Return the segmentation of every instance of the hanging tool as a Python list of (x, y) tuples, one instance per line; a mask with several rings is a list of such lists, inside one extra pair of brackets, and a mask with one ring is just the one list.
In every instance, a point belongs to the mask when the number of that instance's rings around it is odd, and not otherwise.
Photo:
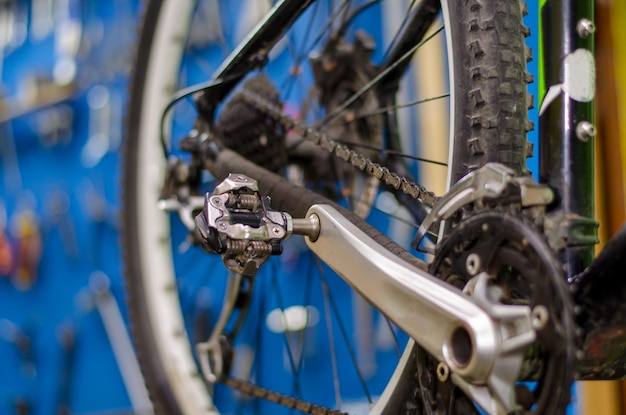
[(52, 0), (31, 0), (31, 14), (30, 35), (34, 41), (42, 40), (49, 36), (54, 26), (54, 23), (52, 17)]
[(13, 249), (7, 231), (7, 220), (6, 209), (3, 203), (0, 201), (0, 277), (9, 277), (13, 268), (14, 261), (13, 258)]
[(89, 288), (92, 293), (96, 308), (101, 318), (112, 347), (115, 358), (119, 368), (135, 414), (140, 415), (154, 414), (154, 412), (139, 366), (132, 344), (117, 301), (110, 291), (110, 281), (107, 275), (101, 271), (94, 271), (90, 277)]
[(82, 165), (87, 168), (95, 167), (100, 161), (111, 149), (110, 137), (111, 121), (111, 115), (112, 111), (109, 88), (103, 85), (95, 85), (87, 92), (87, 101), (89, 108), (89, 136), (87, 141), (81, 152), (80, 160)]
[(0, 0), (0, 81), (2, 80), (3, 68), (3, 64), (5, 53), (5, 48), (11, 44), (14, 34), (15, 1), (11, 0)]
[(21, 371), (24, 376), (31, 378), (37, 377), (37, 368), (35, 362), (32, 341), (32, 336), (24, 329), (8, 319), (2, 319), (0, 322), (0, 337), (9, 343), (13, 344), (16, 348), (21, 359)]
[(20, 212), (15, 214), (11, 219), (11, 223), (12, 233), (15, 240), (15, 266), (12, 271), (11, 278), (15, 287), (21, 290), (27, 290), (31, 288), (38, 278), (39, 268), (42, 252), (42, 240), (40, 228), (34, 211), (30, 209), (25, 209)]
[(57, 415), (70, 415), (70, 410), (71, 380), (73, 372), (76, 338), (76, 332), (74, 328), (69, 322), (61, 326), (58, 331), (58, 336), (62, 351), (60, 374), (58, 380), (59, 389), (58, 396)]
[(58, 0), (54, 2), (53, 18), (54, 16), (55, 54), (55, 62), (53, 70), (53, 78), (56, 84), (61, 85), (70, 85), (75, 81), (77, 73), (77, 58), (81, 42), (83, 29), (80, 16), (76, 16), (77, 11), (80, 7), (79, 3), (71, 0)]
[(45, 225), (45, 233), (57, 228), (60, 237), (64, 252), (67, 258), (75, 259), (79, 257), (79, 246), (76, 233), (76, 228), (73, 217), (70, 213), (70, 196), (62, 190), (58, 189), (54, 189), (48, 197), (44, 207)]

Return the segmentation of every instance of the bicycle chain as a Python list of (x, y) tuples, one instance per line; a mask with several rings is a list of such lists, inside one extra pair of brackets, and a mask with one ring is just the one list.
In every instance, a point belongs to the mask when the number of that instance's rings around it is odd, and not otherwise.
[(243, 88), (236, 95), (281, 124), (287, 129), (292, 129), (302, 137), (337, 157), (349, 163), (358, 170), (363, 171), (395, 189), (399, 190), (415, 199), (419, 199), (428, 206), (433, 206), (439, 198), (433, 193), (402, 176), (350, 149), (346, 146), (337, 142), (325, 134), (307, 126), (284, 113), (281, 108), (269, 102), (259, 95)]
[(254, 384), (248, 381), (227, 376), (222, 376), (220, 382), (246, 395), (261, 399), (284, 406), (291, 409), (294, 409), (306, 414), (317, 415), (349, 415), (348, 413), (331, 409), (295, 398), (281, 393), (270, 390)]

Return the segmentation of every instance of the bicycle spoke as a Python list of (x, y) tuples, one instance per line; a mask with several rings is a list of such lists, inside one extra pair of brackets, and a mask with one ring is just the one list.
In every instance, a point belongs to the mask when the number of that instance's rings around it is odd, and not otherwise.
[(406, 25), (410, 16), (409, 12), (414, 6), (417, 0), (412, 0), (406, 12), (402, 22), (399, 28), (395, 33), (390, 43), (384, 53), (382, 61), (386, 61), (391, 50), (395, 46), (399, 36), (402, 31)]
[(352, 0), (346, 0), (347, 5), (345, 6), (347, 7), (342, 7), (343, 9), (342, 13), (343, 15), (341, 20), (341, 24), (339, 25), (339, 29), (343, 29), (345, 26), (348, 20), (350, 14), (349, 13), (351, 8)]
[(218, 68), (207, 59), (203, 56), (198, 54), (194, 54), (190, 56), (192, 57), (191, 58), (196, 65), (201, 69), (203, 73), (207, 74), (207, 77), (217, 69)]
[(301, 392), (300, 387), (297, 368), (288, 336), (288, 332), (285, 320), (285, 307), (280, 290), (277, 278), (277, 273), (275, 269), (273, 269), (271, 280), (273, 287), (272, 291), (275, 293), (280, 312), (281, 322), (283, 326), (283, 336), (284, 344), (287, 350), (289, 363), (294, 376), (294, 382), (292, 386), (297, 396), (301, 396)]
[[(285, 326), (284, 336), (290, 352), (290, 364), (293, 360), (292, 370), (295, 381), (292, 385), (292, 394), (299, 396), (301, 395), (300, 386), (300, 378), (299, 378), (304, 360), (304, 353), (305, 337), (307, 325), (297, 332), (297, 339), (294, 341), (293, 339), (289, 340), (289, 332)], [(307, 278), (307, 282), (305, 285), (304, 300), (302, 303), (306, 307), (310, 302), (311, 288), (311, 274), (309, 271)], [(276, 261), (272, 261), (272, 268), (273, 282), (277, 281), (276, 276), (279, 272), (277, 268)], [(285, 315), (285, 309), (280, 299), (279, 305), (283, 319)], [(292, 347), (294, 347), (293, 342), (298, 349), (295, 352), (297, 360), (293, 357), (293, 352)], [(273, 288), (278, 292), (278, 287)], [(283, 320), (283, 324), (285, 324), (285, 320)]]
[(333, 139), (338, 143), (343, 144), (350, 147), (365, 148), (366, 149), (378, 151), (386, 154), (414, 160), (418, 161), (447, 167), (447, 163), (439, 161), (416, 156), (410, 154), (388, 149), (378, 146), (374, 146), (363, 143), (357, 143), (349, 141), (338, 139)]
[(352, 119), (348, 120), (344, 120), (343, 123), (350, 123), (360, 119), (374, 116), (381, 115), (393, 110), (407, 108), (441, 99), (450, 97), (449, 93), (443, 94), (427, 98), (417, 100), (406, 103), (400, 104), (396, 104), (392, 106), (383, 107), (377, 110), (365, 113), (360, 114)]
[(445, 28), (442, 24), (440, 27), (433, 31), (430, 35), (414, 46), (404, 54), (396, 61), (376, 76), (341, 105), (330, 114), (325, 117), (316, 125), (322, 125), (329, 122), (337, 117), (352, 104), (375, 86), (379, 84), (390, 73), (405, 61), (412, 57), (419, 49), (431, 39), (438, 34)]
[(372, 399), (364, 377), (360, 368), (358, 362), (353, 346), (336, 304), (333, 296), (329, 289), (328, 284), (323, 267), (320, 260), (316, 257), (322, 285), (322, 288), (324, 292), (324, 299), (328, 301), (328, 305), (332, 311), (347, 348), (354, 367), (367, 399), (370, 404), (372, 403)]
[[(263, 364), (258, 364), (260, 359), (257, 359), (258, 356), (263, 356), (263, 333), (265, 333), (263, 319), (261, 318), (256, 327), (254, 339), (256, 340), (256, 346), (254, 349), (254, 358), (250, 372), (251, 377), (253, 372), (258, 380), (263, 378)], [(267, 312), (267, 297), (261, 294), (259, 301), (258, 313), (257, 316), (265, 316)], [(266, 287), (267, 283), (266, 279), (262, 288), (262, 292), (267, 292)], [(256, 413), (260, 413), (258, 407), (261, 401), (256, 400), (255, 404), (257, 407)]]
[[(313, 281), (313, 267), (309, 265), (309, 271), (307, 274), (307, 278), (305, 286), (303, 302), (301, 303), (306, 307), (312, 307), (311, 302), (312, 289)], [(304, 355), (305, 335), (307, 331), (308, 326), (310, 317), (307, 309), (307, 320), (305, 328), (301, 331), (301, 335), (300, 339), (301, 348), (297, 367), (300, 371), (304, 362)]]
[(398, 221), (416, 230), (419, 229), (419, 225), (416, 224), (408, 220), (393, 213), (388, 212), (381, 209), (375, 205), (371, 207), (378, 211), (387, 215), (388, 217)]
[[(257, 359), (257, 356), (262, 356), (263, 332), (264, 332), (262, 324), (257, 324), (255, 331), (254, 341), (254, 355), (247, 376), (243, 373), (235, 373), (236, 376), (246, 378), (252, 381), (253, 378), (262, 379), (263, 375), (262, 371), (263, 365), (258, 363), (261, 359)], [(236, 405), (235, 414), (242, 415), (247, 412), (246, 411), (247, 402), (244, 400), (237, 400)], [(257, 315), (260, 316), (265, 314), (265, 297), (261, 296), (257, 310)], [(252, 404), (255, 408), (254, 413), (260, 413), (259, 408), (259, 404), (262, 402), (258, 399), (254, 399)], [(261, 289), (265, 289), (264, 285)]]
[[(213, 280), (217, 273), (211, 272), (215, 267), (214, 261), (208, 261), (208, 263), (201, 272), (202, 272), (202, 276), (200, 280), (194, 283), (194, 286), (186, 291), (193, 293), (198, 293), (202, 287), (208, 287), (211, 280)], [(195, 300), (192, 296), (188, 296), (185, 298), (181, 299), (181, 308), (184, 312), (188, 312), (192, 307)], [(178, 272), (181, 272), (180, 267)], [(189, 275), (194, 275), (192, 274), (186, 274)]]
[[(431, 159), (421, 157), (389, 149), (379, 146), (374, 146), (363, 143), (357, 143), (340, 139), (332, 138), (332, 140), (340, 144), (355, 148), (362, 148), (377, 151), (386, 154), (431, 164), (447, 167), (447, 163)], [(287, 149), (287, 153), (292, 152), (300, 145), (306, 142), (306, 138), (303, 138), (290, 145)]]
[(399, 345), (396, 333), (394, 329), (394, 327), (391, 322), (387, 317), (383, 316), (381, 316), (385, 321), (388, 328), (392, 336), (393, 340), (393, 342), (397, 357), (400, 358), (402, 353), (400, 348)]
[(285, 82), (288, 85), (283, 85), (282, 90), (286, 90), (284, 97), (289, 97), (296, 78), (297, 78), (300, 72), (300, 66), (304, 58), (309, 54), (305, 52), (310, 35), (311, 35), (314, 23), (318, 14), (321, 2), (319, 1), (315, 3), (311, 12), (312, 15), (309, 20), (305, 31), (305, 35), (297, 49), (292, 51), (292, 55), (294, 58), (294, 63)]
[[(286, 89), (290, 92), (295, 79), (300, 72), (299, 68), (303, 61), (325, 36), (332, 27), (334, 22), (341, 14), (344, 9), (348, 4), (350, 0), (344, 0), (341, 6), (335, 11), (333, 13), (324, 27), (320, 30), (318, 35), (305, 52), (303, 50), (296, 59), (296, 63), (292, 67), (287, 79), (283, 82), (289, 82), (288, 86), (284, 84), (282, 89)], [(310, 25), (315, 19), (315, 13), (309, 21)], [(313, 12), (318, 12), (317, 6), (321, 3), (317, 3)], [(329, 3), (329, 10), (334, 10), (333, 5)], [(302, 50), (306, 47), (306, 43), (302, 42)], [(308, 30), (307, 32), (307, 38), (308, 36)]]
[[(329, 291), (324, 279), (322, 277), (321, 281), (323, 293), (323, 298), (325, 321), (327, 329), (327, 333), (329, 342), (329, 349), (331, 357), (331, 365), (332, 369), (333, 385), (335, 396), (336, 405), (339, 410), (342, 406), (342, 400), (341, 395), (337, 361), (336, 360), (336, 350), (333, 332), (333, 328), (329, 300)], [(320, 275), (323, 275), (323, 269), (318, 258), (317, 263)]]
[(352, 20), (358, 16), (358, 15), (366, 10), (370, 7), (376, 4), (381, 2), (381, 0), (371, 0), (367, 3), (363, 4), (360, 6), (353, 12), (350, 15), (342, 25), (344, 29), (350, 24)]

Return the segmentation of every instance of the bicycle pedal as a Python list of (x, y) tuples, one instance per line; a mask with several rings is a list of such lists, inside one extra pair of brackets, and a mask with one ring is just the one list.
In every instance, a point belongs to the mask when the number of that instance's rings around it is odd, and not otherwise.
[(306, 235), (312, 240), (316, 239), (319, 233), (319, 220), (315, 215), (302, 219), (295, 219), (286, 212), (282, 212), (271, 209), (269, 197), (260, 194), (257, 181), (243, 174), (231, 174), (216, 187), (214, 193), (206, 193), (203, 211), (195, 217), (196, 229), (205, 248), (209, 252), (222, 254), (224, 264), (229, 270), (246, 275), (254, 276), (260, 267), (270, 256), (282, 254), (281, 241), (287, 239), (293, 234)]
[(229, 270), (246, 275), (254, 275), (262, 264), (271, 256), (282, 253), (281, 241), (291, 235), (293, 227), (292, 218), (288, 213), (271, 210), (269, 197), (260, 195), (257, 181), (243, 174), (231, 174), (218, 185), (213, 192), (205, 195), (204, 210), (195, 218), (196, 226), (208, 251), (222, 254), (224, 264)]

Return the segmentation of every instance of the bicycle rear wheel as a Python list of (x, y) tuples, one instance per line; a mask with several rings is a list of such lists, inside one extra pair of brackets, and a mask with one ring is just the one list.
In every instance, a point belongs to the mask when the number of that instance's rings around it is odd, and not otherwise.
[[(193, 346), (207, 331), (220, 305), (226, 275), (218, 262), (193, 249), (180, 253), (186, 234), (177, 217), (161, 211), (157, 205), (165, 180), (167, 164), (159, 142), (159, 126), (163, 111), (175, 90), (206, 77), (235, 45), (234, 16), (268, 4), (264, 1), (240, 2), (158, 0), (147, 3), (132, 80), (124, 151), (122, 233), (131, 320), (142, 369), (157, 412), (170, 414), (227, 413), (277, 413), (277, 408), (206, 383), (198, 369)], [(416, 361), (411, 344), (399, 360), (389, 341), (395, 329), (364, 304), (305, 251), (297, 239), (287, 247), (283, 258), (265, 266), (270, 270), (259, 278), (265, 285), (255, 287), (256, 313), (247, 323), (247, 336), (237, 345), (234, 372), (247, 376), (257, 383), (312, 402), (352, 412), (366, 413), (376, 396), (380, 396), (374, 412), (394, 414), (421, 407), (417, 401)], [(354, 136), (373, 135), (382, 137), (366, 144), (381, 147), (399, 147), (403, 153), (415, 154), (419, 141), (449, 140), (447, 185), (489, 161), (502, 162), (521, 174), (525, 173), (527, 113), (524, 31), (519, 1), (441, 2), (445, 30), (431, 39), (446, 46), (449, 92), (442, 91), (436, 101), (444, 103), (446, 133), (441, 137), (421, 137), (412, 102), (419, 104), (421, 114), (434, 97), (420, 96), (412, 68), (397, 74), (395, 103), (407, 108), (393, 111), (393, 123), (365, 122)], [(317, 2), (304, 13), (273, 51), (265, 75), (271, 78), (285, 110), (313, 123), (319, 115), (310, 104), (325, 101), (321, 112), (339, 108), (352, 94), (330, 94), (317, 86), (312, 71), (306, 69), (303, 59), (331, 44), (329, 33), (344, 23), (352, 37), (345, 45), (354, 54), (357, 29), (366, 29), (382, 44), (370, 53), (374, 67), (385, 60), (387, 46), (394, 43), (394, 36), (381, 41), (381, 31), (390, 29), (381, 20), (397, 2)], [(403, 222), (417, 220), (406, 214), (406, 207), (375, 185), (364, 181), (372, 196), (367, 198), (365, 212), (379, 228), (405, 246), (414, 228), (398, 230)], [(184, 102), (174, 112), (168, 131), (175, 138), (191, 128), (197, 113)], [(371, 326), (388, 337), (386, 350), (358, 350), (360, 327), (371, 331)], [(367, 119), (381, 116), (379, 96), (366, 93), (359, 101)], [(333, 180), (344, 176), (332, 171), (314, 176), (317, 189), (328, 195), (335, 191)], [(329, 344), (315, 348), (333, 349), (340, 357), (329, 357), (326, 371), (314, 371), (324, 358), (307, 348), (312, 341)], [(290, 332), (281, 321), (285, 315), (304, 311), (307, 317), (304, 326)], [(296, 169), (280, 164), (277, 170), (311, 181), (301, 160)], [(350, 176), (350, 191), (339, 192), (335, 199), (359, 192), (360, 177)], [(367, 78), (340, 88), (341, 92), (354, 92), (372, 80)], [(419, 174), (419, 163), (407, 160), (401, 164), (416, 178)], [(343, 385), (318, 393), (310, 392), (324, 382)], [(422, 23), (436, 32), (440, 17)], [(293, 379), (283, 383), (272, 379), (291, 373)], [(385, 218), (377, 209), (396, 212), (393, 219)], [(340, 365), (347, 361), (362, 364), (355, 370)], [(228, 118), (227, 105), (218, 109), (218, 117)], [(331, 127), (323, 130), (330, 135), (347, 131)], [(315, 167), (320, 163), (313, 157), (303, 164)], [(346, 337), (348, 345), (340, 350), (338, 338)], [(401, 32), (407, 24), (400, 18), (395, 27)], [(420, 63), (419, 49), (412, 58), (412, 66)], [(420, 6), (407, 2), (405, 12)], [(361, 13), (350, 15), (360, 5), (366, 5)], [(272, 348), (284, 352), (268, 358)], [(342, 324), (355, 334), (343, 335)], [(348, 323), (342, 321), (341, 314), (349, 313)], [(340, 115), (348, 118), (351, 106)], [(284, 297), (301, 292), (297, 299)], [(210, 189), (209, 178), (201, 184)]]

